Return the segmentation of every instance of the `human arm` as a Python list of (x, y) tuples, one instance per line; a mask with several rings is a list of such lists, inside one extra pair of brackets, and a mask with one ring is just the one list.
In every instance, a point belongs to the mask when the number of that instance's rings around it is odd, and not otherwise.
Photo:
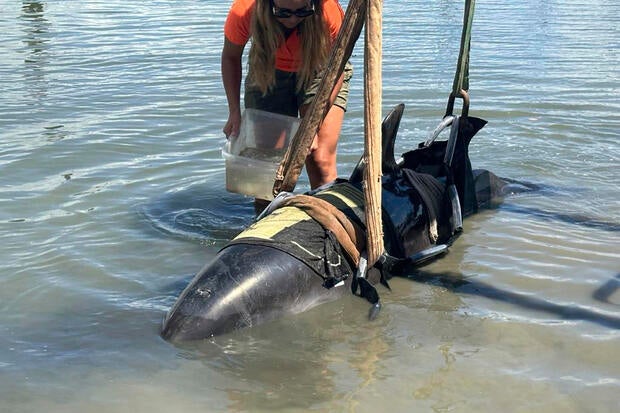
[(227, 122), (224, 127), (223, 131), (226, 137), (238, 135), (241, 121), (240, 92), (242, 76), (242, 57), (244, 46), (235, 44), (225, 38), (221, 59), (221, 67), (222, 79), (228, 104), (229, 114)]

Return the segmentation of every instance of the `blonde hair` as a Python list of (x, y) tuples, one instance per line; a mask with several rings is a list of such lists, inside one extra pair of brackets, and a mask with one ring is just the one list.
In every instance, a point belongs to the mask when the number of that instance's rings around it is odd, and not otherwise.
[[(284, 29), (272, 13), (271, 0), (256, 0), (255, 9), (252, 19), (251, 30), (252, 43), (249, 55), (249, 80), (252, 85), (258, 87), (265, 95), (275, 82), (275, 59), (276, 51), (285, 39)], [(323, 68), (326, 62), (331, 44), (328, 29), (323, 19), (322, 6), (322, 0), (308, 0), (313, 2), (315, 6), (315, 13), (303, 19), (295, 29), (300, 31), (301, 51), (301, 66), (297, 73), (297, 91), (301, 91)]]

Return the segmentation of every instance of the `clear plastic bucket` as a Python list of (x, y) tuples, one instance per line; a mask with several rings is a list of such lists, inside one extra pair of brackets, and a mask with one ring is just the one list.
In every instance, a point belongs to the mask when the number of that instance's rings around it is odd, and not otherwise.
[(229, 139), (222, 149), (222, 155), (225, 160), (226, 172), (226, 189), (229, 191), (268, 200), (273, 199), (272, 191), (277, 169), (282, 160), (291, 140), (298, 128), (300, 122), (298, 118), (252, 109), (246, 109), (242, 116), (239, 135)]

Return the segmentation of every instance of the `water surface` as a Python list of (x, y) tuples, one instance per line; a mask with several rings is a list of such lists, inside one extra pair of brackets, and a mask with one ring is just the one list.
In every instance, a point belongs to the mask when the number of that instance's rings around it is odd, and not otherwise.
[[(619, 23), (620, 7), (617, 1), (477, 1), (471, 53), (471, 114), (490, 121), (471, 144), (473, 163), (506, 177), (538, 185), (539, 190), (508, 197), (499, 207), (466, 220), (464, 233), (445, 258), (423, 268), (408, 279), (393, 279), (391, 291), (379, 290), (385, 305), (377, 322), (366, 322), (367, 303), (353, 296), (274, 323), (195, 344), (174, 347), (157, 336), (161, 319), (193, 275), (229, 240), (253, 220), (251, 200), (225, 191), (222, 129), (227, 113), (219, 70), (223, 23), (230, 2), (200, 1), (0, 1), (0, 292), (0, 410), (8, 412), (338, 411), (361, 412), (389, 411), (476, 412), (616, 412), (620, 387), (620, 181), (618, 132), (620, 128)], [(423, 141), (443, 116), (458, 54), (462, 6), (459, 2), (387, 1), (384, 5), (383, 110), (403, 101), (407, 105), (397, 144), (398, 154)], [(358, 45), (352, 58), (356, 71), (339, 149), (339, 173), (346, 178), (363, 152), (363, 48)], [(297, 190), (308, 188), (303, 174)]]

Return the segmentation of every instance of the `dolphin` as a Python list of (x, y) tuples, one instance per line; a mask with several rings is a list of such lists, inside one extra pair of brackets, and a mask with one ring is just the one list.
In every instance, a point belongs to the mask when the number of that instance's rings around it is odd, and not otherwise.
[[(343, 241), (300, 206), (285, 202), (287, 198), (296, 198), (291, 194), (280, 194), (256, 221), (218, 252), (214, 259), (197, 273), (165, 316), (162, 324), (161, 337), (172, 342), (203, 339), (258, 325), (285, 315), (299, 313), (321, 304), (336, 300), (346, 294), (356, 293), (377, 306), (379, 300), (374, 286), (381, 282), (387, 286), (390, 277), (402, 274), (404, 265), (419, 265), (442, 256), (462, 231), (462, 219), (493, 203), (502, 195), (507, 183), (489, 171), (472, 169), (468, 154), (469, 141), (487, 122), (481, 119), (465, 116), (452, 116), (444, 118), (432, 137), (404, 155), (397, 162), (394, 156), (394, 143), (405, 105), (399, 104), (387, 115), (382, 124), (382, 207), (385, 253), (376, 265), (366, 272), (362, 269), (364, 262), (363, 247), (358, 257), (348, 251)], [(362, 183), (364, 163), (361, 159), (350, 176), (305, 195), (336, 207), (365, 236)], [(436, 141), (440, 131), (450, 126), (450, 138), (446, 141)]]

